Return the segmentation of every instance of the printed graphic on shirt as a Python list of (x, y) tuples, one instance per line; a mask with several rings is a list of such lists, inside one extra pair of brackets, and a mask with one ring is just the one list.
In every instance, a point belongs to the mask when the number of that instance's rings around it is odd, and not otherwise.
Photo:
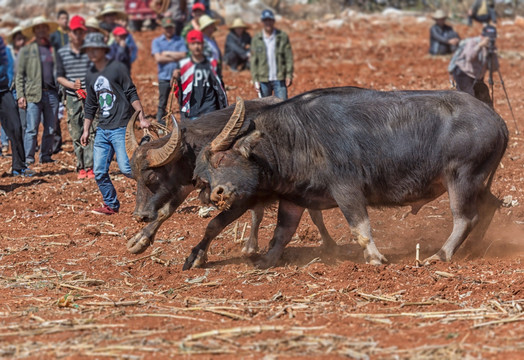
[(201, 69), (197, 67), (195, 70), (194, 79), (194, 87), (210, 87), (209, 78), (210, 74), (210, 70), (208, 69)]
[(95, 93), (96, 92), (102, 116), (104, 117), (108, 117), (112, 108), (113, 108), (116, 97), (114, 93), (111, 88), (110, 84), (107, 78), (101, 75), (96, 79), (94, 86)]

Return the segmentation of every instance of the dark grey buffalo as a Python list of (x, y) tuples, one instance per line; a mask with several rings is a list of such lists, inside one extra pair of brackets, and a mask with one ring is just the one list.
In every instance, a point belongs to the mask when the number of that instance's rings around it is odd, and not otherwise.
[[(414, 214), (425, 204), (448, 191), (453, 219), (453, 231), (441, 249), (426, 261), (448, 261), (473, 229), (484, 234), (498, 204), (490, 189), (495, 172), (507, 146), (508, 131), (503, 119), (487, 105), (465, 93), (454, 91), (403, 91), (385, 92), (349, 87), (312, 90), (284, 102), (269, 106), (255, 118), (232, 117), (226, 129), (241, 129), (250, 121), (251, 132), (240, 135), (235, 131), (223, 132), (208, 146), (202, 150), (197, 161), (195, 175), (206, 186), (210, 186), (210, 199), (221, 209), (233, 209), (254, 198), (276, 196), (280, 199), (277, 228), (267, 253), (260, 261), (260, 267), (274, 266), (295, 231), (304, 207), (321, 210), (338, 206), (356, 235), (367, 262), (377, 264), (387, 261), (375, 246), (366, 207), (402, 206), (410, 205)], [(236, 105), (238, 113), (242, 113), (244, 105), (240, 98)]]
[[(197, 154), (203, 146), (211, 142), (221, 131), (232, 115), (234, 107), (230, 107), (225, 109), (205, 115), (194, 121), (183, 121), (179, 127), (174, 119), (174, 131), (168, 136), (139, 145), (134, 132), (134, 126), (138, 113), (133, 116), (128, 123), (126, 135), (126, 150), (129, 157), (132, 171), (132, 177), (137, 181), (136, 202), (134, 214), (135, 218), (140, 221), (149, 222), (146, 226), (129, 240), (127, 246), (129, 251), (137, 254), (143, 252), (153, 241), (156, 233), (163, 222), (168, 219), (186, 198), (196, 188), (192, 178)], [(207, 244), (229, 224), (248, 209), (244, 209), (241, 213), (223, 212), (209, 222), (202, 243)], [(263, 203), (257, 205), (253, 203), (250, 209), (253, 209), (251, 234), (243, 249), (244, 253), (250, 254), (257, 250), (258, 227), (263, 216), (264, 207)], [(324, 225), (321, 212), (311, 210), (310, 215), (320, 232), (325, 246), (329, 246), (334, 244)], [(273, 98), (267, 98), (246, 102), (247, 113), (254, 117), (266, 106), (280, 100)], [(206, 247), (200, 253), (199, 259), (193, 266), (200, 265), (205, 259)]]

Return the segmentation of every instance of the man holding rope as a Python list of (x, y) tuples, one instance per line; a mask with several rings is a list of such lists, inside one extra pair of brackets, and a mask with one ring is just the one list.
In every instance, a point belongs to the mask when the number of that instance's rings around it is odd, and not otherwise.
[(165, 126), (164, 118), (167, 112), (166, 109), (171, 89), (178, 74), (178, 61), (186, 57), (187, 49), (184, 39), (179, 36), (175, 35), (175, 24), (172, 18), (168, 17), (164, 17), (161, 22), (163, 29), (163, 34), (152, 41), (152, 54), (158, 66), (158, 80), (159, 98), (157, 114), (157, 122)]

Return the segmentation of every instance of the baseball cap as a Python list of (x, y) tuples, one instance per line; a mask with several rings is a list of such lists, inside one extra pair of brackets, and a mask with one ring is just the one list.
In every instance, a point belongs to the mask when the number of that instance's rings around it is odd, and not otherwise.
[(174, 20), (170, 17), (163, 17), (161, 21), (161, 26), (165, 28), (168, 27), (175, 27), (175, 25)]
[(85, 19), (77, 14), (70, 19), (69, 28), (73, 31), (77, 29), (87, 30), (86, 26), (85, 25)]
[(192, 11), (199, 10), (203, 11), (204, 13), (206, 9), (205, 10), (205, 5), (201, 3), (195, 3), (192, 7)]
[(272, 19), (270, 20), (275, 20), (275, 18), (274, 14), (271, 10), (267, 9), (265, 10), (263, 10), (261, 16), (261, 20)]
[(201, 31), (193, 29), (194, 30), (189, 31), (186, 37), (187, 42), (190, 43), (200, 42), (203, 43), (204, 39), (203, 33)]
[(481, 36), (488, 37), (491, 39), (495, 39), (497, 36), (497, 31), (495, 27), (490, 25), (488, 25), (483, 28)]
[(115, 36), (127, 35), (128, 33), (126, 29), (120, 26), (118, 26), (114, 28), (112, 32)]

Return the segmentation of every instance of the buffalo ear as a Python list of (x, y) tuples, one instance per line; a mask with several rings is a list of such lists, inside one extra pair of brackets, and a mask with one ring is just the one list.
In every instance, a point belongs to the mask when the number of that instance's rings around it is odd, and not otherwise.
[(247, 159), (249, 158), (254, 147), (259, 143), (263, 136), (263, 132), (256, 130), (249, 135), (242, 138), (236, 142), (233, 148), (234, 150), (238, 151), (241, 155)]

